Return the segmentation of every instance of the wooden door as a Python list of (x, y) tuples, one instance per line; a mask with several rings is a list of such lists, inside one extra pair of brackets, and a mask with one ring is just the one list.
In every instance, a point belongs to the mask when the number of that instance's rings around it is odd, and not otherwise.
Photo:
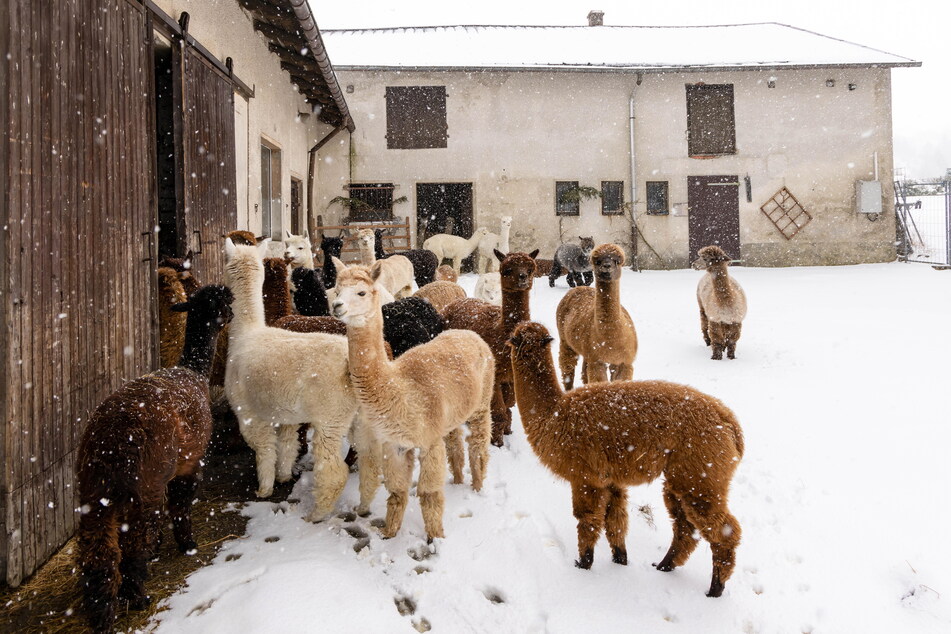
[(473, 227), (472, 183), (418, 183), (417, 188), (417, 240), (419, 244), (432, 235), (440, 233), (449, 233), (467, 238), (471, 236)]
[(710, 245), (720, 246), (731, 257), (737, 260), (740, 256), (739, 216), (739, 184), (737, 175), (726, 176), (696, 176), (688, 177), (688, 212), (689, 258), (691, 262), (695, 259), (700, 248)]
[(291, 233), (294, 235), (300, 235), (303, 233), (302, 228), (302, 201), (303, 197), (302, 192), (302, 183), (299, 179), (291, 178)]

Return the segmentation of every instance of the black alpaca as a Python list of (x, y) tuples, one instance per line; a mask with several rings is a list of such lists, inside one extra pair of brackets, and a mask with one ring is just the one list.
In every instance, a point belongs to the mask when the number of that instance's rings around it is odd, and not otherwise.
[(206, 286), (197, 291), (189, 301), (172, 306), (172, 310), (188, 313), (184, 348), (179, 364), (132, 380), (103, 401), (95, 410), (81, 440), (77, 462), (78, 489), (82, 514), (78, 531), (80, 578), (89, 625), (96, 632), (110, 631), (115, 618), (117, 596), (127, 600), (133, 609), (142, 609), (150, 603), (144, 588), (148, 562), (156, 547), (163, 501), (167, 502), (176, 542), (181, 552), (193, 552), (197, 547), (192, 535), (190, 510), (200, 475), (201, 462), (213, 427), (208, 394), (208, 378), (216, 339), (223, 326), (231, 319), (232, 292), (224, 286)]
[(384, 340), (390, 344), (394, 357), (398, 357), (411, 348), (432, 340), (445, 329), (444, 321), (435, 308), (427, 301), (418, 297), (408, 297), (386, 304), (382, 306)]
[(293, 296), (294, 305), (298, 313), (305, 316), (329, 316), (328, 300), (322, 274), (318, 270), (301, 267), (292, 270), (291, 279), (294, 287)]
[(324, 287), (328, 289), (335, 287), (337, 275), (336, 267), (333, 262), (334, 257), (340, 259), (343, 246), (343, 239), (339, 237), (335, 238), (324, 236), (321, 241), (321, 248), (324, 254), (323, 275), (323, 279)]

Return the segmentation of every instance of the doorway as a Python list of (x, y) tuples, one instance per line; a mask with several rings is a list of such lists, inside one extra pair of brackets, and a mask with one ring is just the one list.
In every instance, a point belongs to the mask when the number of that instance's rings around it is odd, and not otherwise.
[(694, 261), (700, 248), (710, 245), (716, 245), (723, 249), (732, 259), (740, 259), (739, 212), (739, 184), (737, 175), (725, 175), (723, 176), (696, 176), (688, 177), (688, 211), (689, 261)]
[(185, 231), (181, 192), (182, 182), (180, 175), (180, 156), (177, 149), (181, 145), (176, 143), (176, 130), (181, 128), (181, 102), (174, 89), (176, 81), (180, 80), (177, 49), (169, 39), (157, 32), (153, 32), (153, 55), (155, 91), (154, 100), (156, 133), (155, 142), (155, 154), (158, 222), (159, 229), (158, 244), (159, 258), (185, 256)]
[(420, 245), (430, 236), (440, 233), (447, 233), (467, 238), (471, 236), (473, 229), (472, 183), (418, 183), (416, 187), (417, 211), (417, 240)]

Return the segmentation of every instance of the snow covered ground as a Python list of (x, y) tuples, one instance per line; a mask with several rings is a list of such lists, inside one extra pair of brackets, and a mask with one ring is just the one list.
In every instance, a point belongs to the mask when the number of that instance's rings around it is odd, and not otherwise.
[[(311, 505), (309, 472), (298, 482), (289, 502), (252, 502), (240, 511), (251, 517), (246, 537), (228, 543), (212, 565), (195, 573), (154, 620), (158, 632), (312, 631), (410, 632), (430, 626), (434, 632), (597, 632), (606, 630), (673, 633), (780, 632), (951, 632), (951, 487), (948, 367), (951, 362), (951, 274), (918, 264), (895, 264), (828, 268), (732, 269), (747, 291), (751, 308), (734, 361), (712, 361), (701, 339), (694, 291), (700, 272), (624, 272), (622, 300), (635, 319), (640, 343), (634, 378), (658, 378), (687, 383), (722, 399), (737, 413), (746, 436), (746, 452), (733, 483), (730, 506), (744, 528), (736, 570), (720, 600), (705, 597), (711, 573), (710, 549), (703, 541), (685, 567), (663, 574), (650, 566), (664, 555), (672, 537), (658, 482), (630, 490), (629, 566), (613, 565), (605, 539), (599, 541), (591, 571), (574, 568), (577, 547), (568, 486), (541, 467), (527, 443), (517, 417), (505, 449), (492, 448), (486, 487), (480, 494), (465, 486), (446, 485), (445, 538), (427, 548), (417, 499), (411, 500), (401, 534), (384, 542), (372, 524), (385, 513), (385, 493), (381, 486), (370, 519), (342, 516), (316, 526), (303, 521)], [(564, 279), (552, 290), (543, 277), (532, 292), (532, 314), (554, 332), (554, 311), (566, 289)], [(358, 502), (355, 473), (337, 507), (346, 512)], [(639, 508), (653, 509), (653, 523)], [(461, 281), (471, 291), (474, 275)]]

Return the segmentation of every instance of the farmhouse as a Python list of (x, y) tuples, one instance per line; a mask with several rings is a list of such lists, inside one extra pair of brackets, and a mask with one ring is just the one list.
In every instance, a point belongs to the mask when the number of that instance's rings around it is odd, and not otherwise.
[(15, 586), (70, 537), (78, 521), (74, 472), (78, 439), (93, 408), (125, 381), (158, 367), (156, 268), (159, 258), (194, 252), (197, 277), (204, 283), (221, 281), (221, 234), (239, 227), (280, 239), (284, 231), (302, 232), (315, 186), (318, 150), (339, 132), (355, 129), (306, 0), (14, 0), (0, 3), (0, 116), (6, 135), (0, 149), (0, 305), (3, 311), (0, 351), (0, 578)]
[[(840, 264), (894, 260), (895, 225), (892, 183), (891, 69), (921, 62), (785, 25), (772, 23), (701, 27), (618, 27), (603, 25), (603, 13), (591, 12), (587, 27), (501, 26), (412, 27), (322, 32), (357, 127), (348, 143), (322, 155), (317, 206), (331, 221), (373, 219), (382, 212), (357, 212), (329, 202), (339, 196), (363, 200), (391, 215), (408, 216), (419, 240), (447, 229), (466, 236), (478, 225), (498, 231), (500, 216), (513, 216), (511, 247), (528, 251), (537, 247), (549, 258), (559, 242), (593, 234), (595, 241), (627, 245), (640, 268), (684, 268), (702, 245), (718, 244), (734, 257), (756, 266)], [(393, 207), (388, 201), (404, 197), (407, 203)]]

